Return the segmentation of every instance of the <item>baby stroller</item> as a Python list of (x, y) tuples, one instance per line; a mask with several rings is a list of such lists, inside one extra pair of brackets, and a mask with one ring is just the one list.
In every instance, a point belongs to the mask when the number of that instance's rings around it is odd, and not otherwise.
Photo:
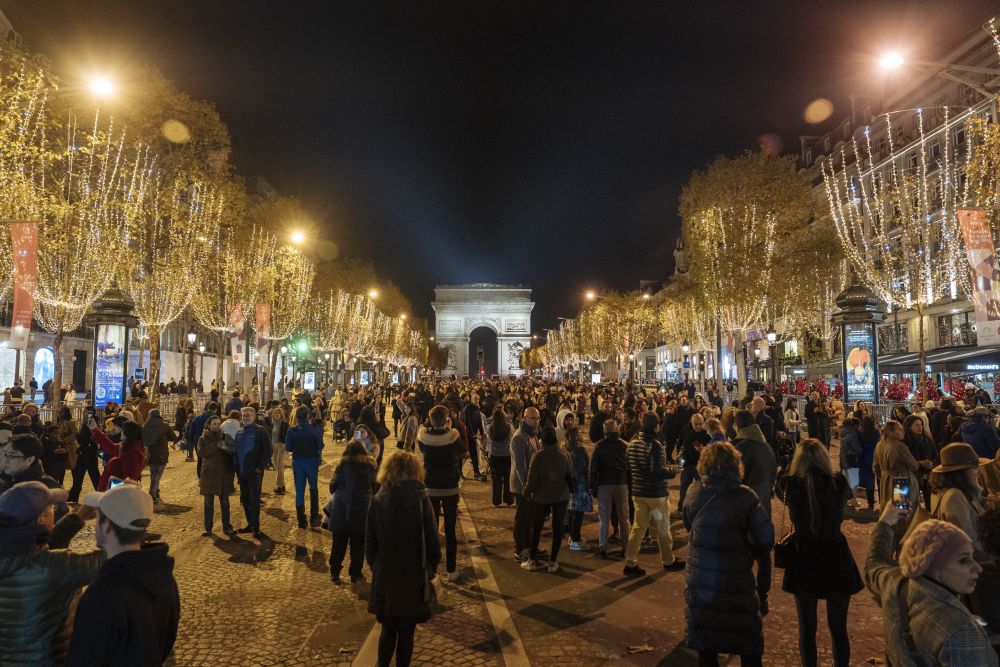
[(346, 409), (342, 409), (339, 414), (333, 425), (333, 432), (335, 441), (350, 440), (352, 427), (349, 417), (349, 411)]

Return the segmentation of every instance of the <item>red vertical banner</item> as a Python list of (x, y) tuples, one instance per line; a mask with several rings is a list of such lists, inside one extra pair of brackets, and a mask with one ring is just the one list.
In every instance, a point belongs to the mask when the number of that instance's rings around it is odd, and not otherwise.
[(993, 282), (1000, 282), (1000, 266), (994, 245), (987, 212), (983, 209), (957, 209), (956, 214), (966, 248), (968, 260), (973, 274), (973, 300), (976, 322), (977, 340), (978, 346), (1000, 345), (1000, 283), (995, 288)]
[(268, 342), (270, 338), (270, 330), (271, 308), (270, 304), (256, 304), (255, 310), (256, 346), (257, 356), (259, 364), (267, 365), (269, 351)]
[(34, 294), (37, 278), (38, 222), (9, 222), (12, 246), (14, 297), (9, 348), (26, 350), (32, 320)]

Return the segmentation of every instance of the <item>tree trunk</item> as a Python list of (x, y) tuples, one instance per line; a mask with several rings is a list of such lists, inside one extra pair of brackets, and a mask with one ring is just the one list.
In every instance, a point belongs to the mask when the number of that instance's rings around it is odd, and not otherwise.
[(224, 348), (226, 340), (225, 337), (224, 332), (218, 332), (219, 344), (216, 355), (216, 376), (217, 388), (221, 397), (223, 390), (224, 381), (223, 376), (225, 367), (224, 362), (225, 357), (224, 352)]
[(919, 380), (920, 384), (919, 391), (920, 401), (923, 405), (926, 400), (926, 364), (925, 341), (925, 331), (922, 305), (917, 305), (916, 308), (919, 320), (919, 365), (920, 369)]
[(54, 374), (51, 386), (51, 403), (53, 415), (57, 415), (61, 405), (62, 399), (61, 389), (63, 374), (63, 356), (62, 345), (64, 334), (61, 326), (53, 339), (53, 346), (55, 361)]
[(273, 395), (275, 383), (277, 367), (278, 357), (280, 353), (280, 346), (276, 340), (271, 340), (269, 347), (269, 367), (270, 371), (267, 389), (267, 401), (273, 400)]
[(143, 368), (144, 361), (147, 341), (148, 337), (147, 339), (140, 343), (140, 345), (137, 364), (136, 368)]
[(746, 395), (747, 387), (746, 356), (746, 347), (744, 341), (746, 335), (740, 332), (738, 341), (741, 343), (737, 346), (736, 358), (737, 366), (738, 392), (740, 400)]
[(150, 383), (150, 388), (149, 399), (155, 406), (158, 400), (158, 390), (160, 366), (161, 349), (160, 344), (160, 328), (151, 326), (147, 328), (148, 334), (150, 357), (149, 371), (148, 375)]

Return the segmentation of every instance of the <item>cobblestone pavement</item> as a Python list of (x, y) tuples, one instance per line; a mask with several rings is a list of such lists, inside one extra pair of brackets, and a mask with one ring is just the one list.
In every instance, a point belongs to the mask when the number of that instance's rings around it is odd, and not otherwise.
[[(463, 576), (460, 584), (445, 584), (436, 616), (417, 630), (414, 665), (535, 665), (695, 665), (695, 655), (684, 647), (684, 574), (660, 571), (655, 547), (644, 549), (639, 561), (651, 574), (637, 581), (621, 576), (622, 559), (603, 561), (596, 556), (597, 513), (587, 515), (583, 531), (589, 550), (574, 553), (564, 544), (559, 557), (562, 570), (556, 574), (524, 572), (512, 558), (512, 508), (492, 508), (488, 482), (463, 481), (458, 563)], [(152, 529), (162, 534), (174, 555), (182, 605), (181, 624), (172, 665), (290, 665), (373, 664), (374, 617), (366, 612), (367, 585), (332, 584), (327, 573), (331, 534), (318, 529), (301, 530), (296, 527), (290, 467), (286, 472), (288, 495), (273, 496), (274, 472), (265, 474), (261, 541), (223, 536), (217, 512), (215, 537), (202, 537), (202, 497), (198, 495), (194, 463), (185, 463), (181, 454), (173, 450), (162, 484), (162, 497)], [(797, 626), (792, 596), (781, 592), (781, 570), (775, 570), (770, 615), (765, 619), (766, 665), (797, 664)], [(852, 664), (863, 664), (882, 653), (881, 616), (870, 595), (864, 592), (854, 597), (851, 609)], [(862, 563), (873, 516), (863, 512), (843, 524), (858, 563)], [(329, 435), (320, 474), (321, 505), (326, 503), (328, 481), (344, 443), (332, 443)], [(821, 665), (831, 663), (829, 636), (821, 619), (818, 639)], [(682, 558), (686, 554), (686, 534), (679, 522), (674, 522), (674, 547)], [(245, 524), (237, 496), (231, 497), (234, 526)], [(92, 546), (94, 534), (88, 526), (73, 546)], [(478, 541), (466, 546), (463, 522)], [(774, 505), (774, 518), (780, 522), (780, 506)], [(549, 548), (547, 532), (541, 546)]]

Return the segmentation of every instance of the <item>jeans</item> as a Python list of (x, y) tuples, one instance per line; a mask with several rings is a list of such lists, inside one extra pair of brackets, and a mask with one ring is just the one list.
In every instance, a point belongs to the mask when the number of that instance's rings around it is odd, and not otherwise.
[(273, 445), (272, 464), (275, 471), (275, 490), (285, 490), (285, 480), (286, 452), (284, 443), (276, 441)]
[(101, 475), (98, 464), (98, 458), (96, 452), (88, 454), (79, 453), (75, 466), (72, 471), (72, 485), (68, 495), (71, 502), (78, 502), (81, 493), (85, 474), (89, 476), (94, 490), (97, 489)]
[(570, 516), (569, 525), (570, 540), (574, 542), (582, 542), (581, 531), (583, 522), (584, 512), (582, 511), (572, 511), (568, 512)]
[(691, 483), (699, 478), (695, 465), (695, 464), (688, 462), (683, 470), (681, 470), (680, 481), (680, 488), (677, 506), (679, 510), (683, 506), (687, 491)]
[[(206, 532), (210, 532), (214, 524), (214, 498), (217, 496), (209, 495), (204, 495), (204, 526)], [(225, 531), (231, 529), (230, 512), (230, 500), (228, 494), (223, 494), (218, 496), (221, 513), (222, 524)]]
[(521, 494), (513, 493), (516, 505), (513, 527), (513, 534), (515, 549), (515, 553), (521, 553), (529, 548), (531, 540), (531, 530), (533, 518), (534, 505)]
[(293, 459), (292, 465), (293, 469), (295, 489), (295, 507), (304, 507), (305, 501), (305, 488), (308, 481), (310, 492), (310, 504), (311, 508), (310, 517), (315, 518), (318, 514), (318, 477), (319, 459), (315, 458), (308, 459)]
[(448, 573), (456, 572), (457, 548), (457, 538), (456, 533), (457, 511), (459, 497), (457, 494), (446, 496), (431, 496), (430, 498), (435, 515), (435, 524), (439, 522), (443, 507), (446, 548), (446, 569)]
[(155, 500), (159, 500), (159, 486), (166, 465), (154, 465), (149, 465), (150, 474), (149, 495)]
[(378, 667), (388, 667), (391, 663), (393, 654), (396, 655), (396, 667), (408, 667), (411, 662), (414, 645), (414, 638), (416, 623), (408, 621), (383, 622), (378, 645)]
[(490, 456), (489, 462), (492, 478), (492, 503), (497, 506), (502, 502), (509, 505), (514, 504), (514, 499), (510, 491), (509, 485), (509, 481), (511, 465), (511, 456)]
[[(847, 620), (850, 601), (850, 595), (830, 596), (826, 601), (827, 622), (831, 635), (833, 647), (833, 663), (835, 667), (847, 667), (850, 662), (850, 643), (847, 627)], [(795, 595), (795, 602), (799, 627), (799, 646), (800, 660), (803, 667), (814, 667), (818, 664), (816, 639), (817, 627), (817, 597)]]
[[(705, 652), (699, 651), (699, 667), (718, 667), (718, 653)], [(762, 656), (757, 656), (740, 655), (740, 661), (741, 667), (760, 667), (762, 664)]]
[(608, 529), (611, 522), (612, 508), (617, 508), (617, 518), (621, 540), (625, 541), (630, 530), (627, 507), (628, 497), (628, 488), (626, 484), (620, 485), (602, 485), (598, 487), (597, 499), (600, 522), (599, 533), (599, 547), (603, 550), (607, 550)]
[(240, 501), (244, 511), (248, 527), (255, 531), (259, 531), (260, 519), (260, 510), (261, 488), (263, 475), (254, 471), (238, 476), (240, 491)]
[[(672, 550), (672, 539), (670, 531), (670, 516), (671, 510), (668, 498), (648, 498), (633, 496), (633, 504), (635, 508), (635, 521), (632, 526), (625, 552), (625, 566), (635, 566), (643, 538), (651, 521), (655, 521), (655, 528), (662, 564), (668, 565), (674, 562), (674, 556)], [(654, 512), (660, 515), (653, 517)]]
[(343, 566), (343, 561), (350, 545), (350, 559), (349, 574), (352, 579), (361, 577), (364, 563), (365, 535), (361, 534), (333, 533), (331, 554), (329, 562), (331, 574), (338, 576)]
[(564, 523), (568, 500), (556, 503), (546, 504), (534, 504), (534, 518), (531, 536), (531, 557), (536, 560), (537, 556), (541, 533), (544, 527), (547, 514), (551, 511), (552, 521), (552, 540), (549, 558), (549, 562), (556, 562), (564, 534)]

